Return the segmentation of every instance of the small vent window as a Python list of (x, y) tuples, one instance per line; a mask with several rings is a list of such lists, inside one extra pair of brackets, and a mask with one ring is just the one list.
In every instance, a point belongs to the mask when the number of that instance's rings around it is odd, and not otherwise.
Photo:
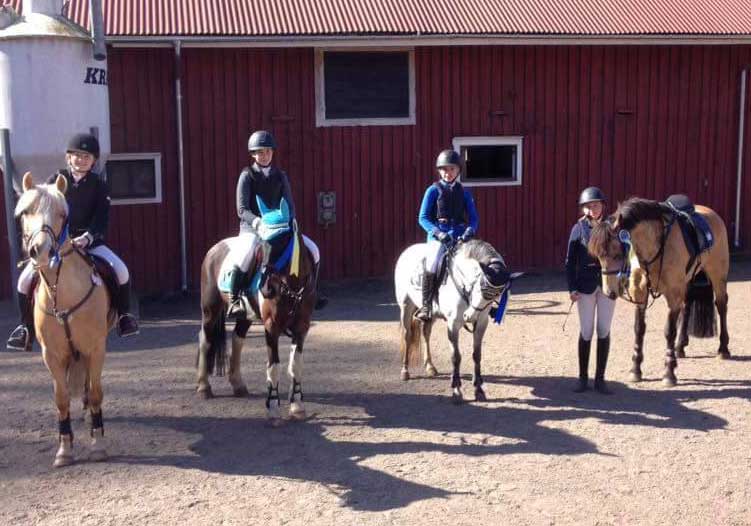
[(455, 150), (459, 152), (464, 164), (461, 179), (466, 186), (497, 186), (520, 185), (522, 173), (522, 137), (457, 137), (453, 142)]
[(112, 204), (117, 205), (158, 203), (162, 202), (161, 189), (161, 154), (157, 153), (129, 154), (111, 154), (106, 163), (106, 171)]

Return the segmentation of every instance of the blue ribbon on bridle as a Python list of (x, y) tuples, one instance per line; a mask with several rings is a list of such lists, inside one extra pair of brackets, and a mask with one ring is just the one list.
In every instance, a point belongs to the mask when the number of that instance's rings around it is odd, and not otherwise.
[(494, 317), (493, 322), (500, 325), (502, 322), (505, 314), (509, 296), (510, 288), (511, 290), (512, 281), (509, 282), (501, 296), (499, 300), (499, 304)]
[(59, 253), (60, 247), (62, 247), (68, 238), (69, 234), (69, 224), (67, 218), (62, 228), (60, 236), (56, 240), (56, 245), (54, 250), (54, 254), (50, 261), (50, 265), (54, 266), (58, 264), (60, 259), (60, 255)]

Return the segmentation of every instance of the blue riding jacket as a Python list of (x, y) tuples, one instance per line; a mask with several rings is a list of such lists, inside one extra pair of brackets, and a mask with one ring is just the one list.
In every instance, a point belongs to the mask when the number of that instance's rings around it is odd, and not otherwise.
[(418, 217), (419, 224), (426, 232), (428, 241), (438, 239), (434, 236), (439, 232), (447, 232), (455, 239), (461, 236), (469, 226), (477, 233), (479, 219), (473, 199), (469, 191), (458, 182), (450, 184), (440, 181), (428, 187), (424, 195)]

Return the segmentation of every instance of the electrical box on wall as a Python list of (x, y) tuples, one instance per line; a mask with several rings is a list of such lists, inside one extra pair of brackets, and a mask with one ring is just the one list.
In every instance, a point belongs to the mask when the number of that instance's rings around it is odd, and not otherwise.
[(325, 227), (336, 222), (336, 197), (335, 192), (318, 192), (318, 223), (323, 225)]

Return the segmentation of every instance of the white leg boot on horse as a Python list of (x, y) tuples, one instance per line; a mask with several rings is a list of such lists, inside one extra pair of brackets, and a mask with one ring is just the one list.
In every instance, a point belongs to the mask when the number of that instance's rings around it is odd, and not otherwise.
[(280, 377), (280, 364), (276, 362), (267, 367), (267, 397), (266, 401), (267, 415), (269, 423), (272, 427), (278, 427), (282, 425), (283, 421), (281, 416), (279, 392), (278, 389)]
[(302, 381), (303, 359), (302, 350), (302, 344), (293, 343), (290, 354), (290, 358), (288, 368), (288, 372), (291, 378), (291, 382), (289, 396), (290, 407), (289, 412), (291, 418), (297, 420), (302, 420), (306, 418), (306, 413), (303, 402), (303, 395), (301, 383)]

